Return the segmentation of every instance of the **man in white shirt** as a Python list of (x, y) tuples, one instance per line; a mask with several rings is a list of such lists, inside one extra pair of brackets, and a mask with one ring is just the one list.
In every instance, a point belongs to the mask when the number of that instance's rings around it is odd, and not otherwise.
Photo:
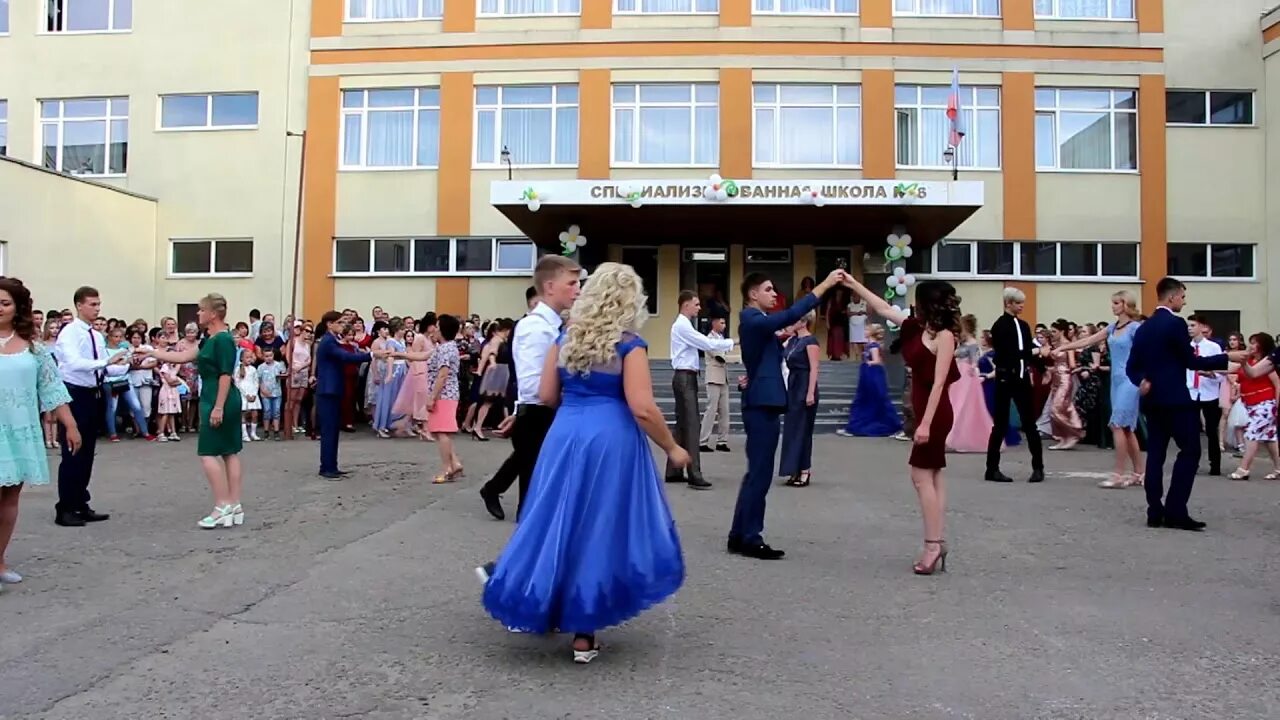
[(555, 416), (555, 409), (541, 404), (538, 393), (542, 373), (547, 353), (560, 334), (562, 323), (561, 315), (570, 309), (580, 290), (579, 265), (564, 256), (546, 255), (539, 260), (534, 273), (534, 282), (539, 300), (529, 313), (517, 323), (512, 338), (512, 352), (515, 368), (517, 391), (516, 413), (499, 427), (500, 431), (511, 430), (515, 476), (500, 471), (479, 491), (488, 511), (497, 519), (505, 518), (499, 499), (517, 476), (519, 481), (519, 503), (523, 502), (541, 446)]
[[(676, 424), (675, 437), (679, 445), (689, 453), (691, 461), (687, 469), (687, 482), (690, 488), (705, 490), (713, 486), (702, 477), (699, 454), (700, 429), (698, 403), (699, 352), (728, 352), (734, 348), (733, 339), (714, 339), (695, 331), (691, 319), (700, 312), (700, 301), (696, 293), (685, 289), (678, 296), (679, 311), (670, 330), (670, 361), (674, 371), (672, 383), (675, 398)], [(685, 482), (684, 471), (668, 462), (665, 475), (667, 482)]]
[[(727, 380), (727, 353), (713, 352), (706, 355), (705, 381), (708, 399), (707, 406), (703, 415), (699, 443), (699, 452), (711, 452), (716, 451), (727, 452), (731, 450), (727, 442), (730, 423), (729, 403), (730, 399)], [(712, 315), (708, 338), (715, 340), (723, 340), (728, 317)], [(713, 430), (715, 434), (716, 445), (712, 446)]]
[[(1221, 475), (1221, 450), (1218, 433), (1221, 416), (1220, 394), (1222, 387), (1223, 377), (1222, 373), (1187, 370), (1187, 385), (1192, 402), (1196, 405), (1203, 419), (1204, 431), (1208, 439), (1209, 461), (1209, 474), (1213, 476)], [(1188, 329), (1193, 352), (1196, 356), (1205, 357), (1223, 354), (1221, 346), (1209, 339), (1212, 330), (1206, 318), (1198, 314), (1192, 314), (1188, 320)]]
[(122, 352), (109, 356), (106, 350), (104, 335), (92, 329), (92, 323), (99, 318), (101, 303), (98, 291), (86, 285), (76, 290), (74, 297), (77, 319), (65, 326), (58, 336), (54, 349), (61, 376), (71, 396), (71, 410), (83, 440), (79, 452), (73, 452), (66, 441), (64, 429), (59, 425), (59, 441), (62, 448), (58, 476), (58, 501), (55, 507), (55, 524), (69, 527), (81, 527), (87, 523), (107, 520), (109, 515), (91, 510), (88, 487), (92, 473), (96, 443), (105, 415), (106, 403), (103, 386), (106, 375), (119, 376), (127, 372), (128, 353)]

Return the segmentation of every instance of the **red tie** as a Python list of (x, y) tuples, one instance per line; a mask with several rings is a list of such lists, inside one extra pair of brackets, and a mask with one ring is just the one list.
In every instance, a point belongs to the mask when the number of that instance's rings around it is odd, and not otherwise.
[[(1197, 371), (1193, 376), (1193, 388), (1198, 389), (1200, 385), (1201, 376)], [(1193, 352), (1194, 356), (1199, 357), (1199, 353), (1198, 344), (1193, 346)]]

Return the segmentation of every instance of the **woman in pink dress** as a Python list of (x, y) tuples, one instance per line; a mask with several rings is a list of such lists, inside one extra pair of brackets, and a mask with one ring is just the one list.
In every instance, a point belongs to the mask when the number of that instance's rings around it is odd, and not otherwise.
[(423, 440), (432, 441), (433, 437), (427, 428), (428, 410), (431, 398), (431, 384), (428, 375), (428, 361), (434, 348), (432, 339), (436, 333), (437, 317), (434, 312), (427, 312), (418, 323), (418, 331), (406, 356), (410, 361), (408, 372), (393, 407), (393, 413), (410, 419), (417, 433)]
[(983, 379), (978, 367), (978, 362), (981, 356), (981, 348), (976, 338), (977, 322), (975, 315), (969, 314), (960, 319), (960, 342), (955, 352), (956, 363), (959, 371), (959, 378), (948, 390), (954, 416), (954, 423), (946, 441), (947, 447), (951, 452), (970, 453), (986, 452), (993, 421), (987, 406), (983, 388)]

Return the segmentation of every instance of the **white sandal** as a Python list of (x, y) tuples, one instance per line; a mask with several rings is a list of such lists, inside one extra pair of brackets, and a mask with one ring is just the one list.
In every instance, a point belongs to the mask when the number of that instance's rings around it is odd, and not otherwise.
[(203, 529), (214, 529), (220, 527), (232, 527), (234, 524), (234, 506), (230, 505), (224, 506), (215, 506), (213, 512), (209, 515), (201, 519), (198, 523), (199, 527)]

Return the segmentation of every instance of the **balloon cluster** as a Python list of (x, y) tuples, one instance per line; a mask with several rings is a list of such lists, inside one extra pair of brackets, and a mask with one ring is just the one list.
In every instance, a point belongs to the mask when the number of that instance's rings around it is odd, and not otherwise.
[(559, 234), (559, 241), (561, 246), (562, 254), (567, 256), (575, 254), (579, 249), (587, 244), (587, 240), (585, 236), (581, 235), (581, 231), (579, 226), (575, 224), (570, 226), (567, 230)]
[(894, 232), (887, 237), (888, 246), (884, 253), (886, 260), (893, 261), (912, 257), (914, 252), (911, 247), (912, 237), (904, 232), (900, 233)]
[(620, 188), (620, 192), (627, 202), (634, 208), (638, 208), (642, 206), (642, 199), (640, 190), (631, 185), (627, 185)]
[(825, 204), (825, 199), (821, 192), (817, 190), (806, 190), (800, 197), (801, 204), (812, 205), (819, 207), (823, 207)]
[(739, 188), (736, 182), (732, 180), (725, 180), (718, 174), (712, 174), (709, 178), (709, 182), (703, 193), (704, 198), (709, 201), (718, 202), (722, 202), (739, 195)]
[(902, 267), (894, 268), (893, 273), (886, 278), (887, 289), (884, 296), (886, 300), (892, 300), (897, 297), (902, 297), (906, 295), (909, 288), (915, 284), (916, 280), (915, 276), (909, 273)]
[(521, 196), (521, 200), (525, 201), (530, 211), (537, 212), (540, 208), (542, 201), (548, 198), (548, 194), (544, 191), (538, 191), (531, 187), (527, 187), (523, 192)]

